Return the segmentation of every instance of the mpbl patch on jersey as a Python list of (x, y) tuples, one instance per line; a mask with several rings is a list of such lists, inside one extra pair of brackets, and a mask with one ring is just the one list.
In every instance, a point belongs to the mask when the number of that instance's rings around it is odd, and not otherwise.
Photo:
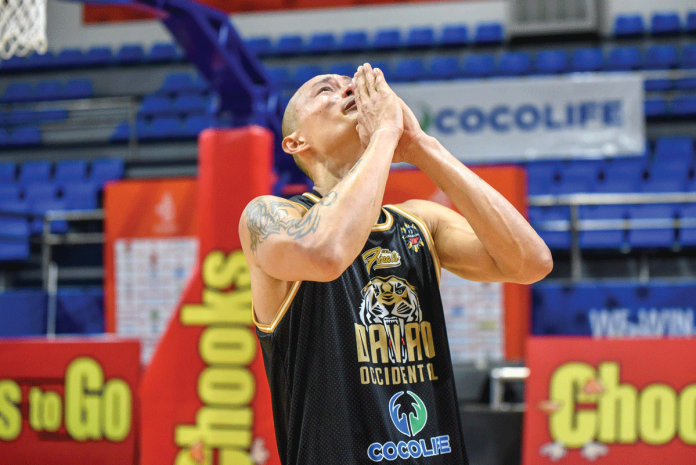
[(409, 249), (415, 251), (413, 252), (418, 252), (423, 245), (423, 241), (419, 231), (415, 224), (411, 224), (405, 223), (403, 227), (401, 227), (401, 236), (404, 241)]

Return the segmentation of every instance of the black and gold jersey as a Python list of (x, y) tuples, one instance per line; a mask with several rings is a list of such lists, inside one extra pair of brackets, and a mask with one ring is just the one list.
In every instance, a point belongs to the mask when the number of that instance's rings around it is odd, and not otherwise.
[[(367, 464), (381, 461), (399, 464), (467, 464), (439, 286), (440, 265), (429, 231), (418, 218), (395, 206), (385, 206), (360, 255), (339, 278), (331, 282), (295, 282), (270, 326), (256, 323), (271, 391), (278, 449), (283, 465), (330, 465)], [(308, 209), (322, 198), (314, 191), (290, 199)]]

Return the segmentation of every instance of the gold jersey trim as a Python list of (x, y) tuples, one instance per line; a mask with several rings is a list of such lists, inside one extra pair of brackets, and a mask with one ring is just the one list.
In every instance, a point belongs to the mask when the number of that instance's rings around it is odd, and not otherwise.
[(266, 333), (273, 333), (289, 308), (299, 289), (302, 281), (295, 281), (293, 284), (285, 298), (281, 304), (271, 324), (267, 325), (259, 323), (256, 316), (252, 301), (252, 311), (253, 321), (259, 330)]
[(426, 242), (433, 258), (437, 277), (439, 285), (441, 273), (441, 267), (439, 257), (436, 250), (434, 241), (429, 230), (423, 221), (418, 217), (400, 208), (393, 205), (386, 205), (385, 207), (399, 213), (417, 224), (421, 231), (424, 233)]
[[(392, 226), (394, 221), (393, 222), (393, 217), (389, 211), (383, 208), (381, 209), (385, 214), (386, 220), (382, 223), (378, 223), (372, 227), (371, 231), (376, 232), (389, 230)], [(302, 195), (312, 200), (316, 203), (319, 203), (322, 199), (311, 193), (304, 193)]]

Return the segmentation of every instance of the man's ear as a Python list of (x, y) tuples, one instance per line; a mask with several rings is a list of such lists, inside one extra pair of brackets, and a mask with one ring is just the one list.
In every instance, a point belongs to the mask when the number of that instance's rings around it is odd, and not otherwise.
[(282, 142), (282, 149), (287, 153), (292, 155), (296, 155), (306, 150), (309, 146), (309, 145), (306, 139), (295, 131), (291, 134), (285, 137)]

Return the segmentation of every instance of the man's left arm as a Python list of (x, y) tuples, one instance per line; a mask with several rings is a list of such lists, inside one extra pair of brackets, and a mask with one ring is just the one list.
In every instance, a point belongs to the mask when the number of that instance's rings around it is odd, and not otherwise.
[[(475, 281), (533, 283), (545, 277), (553, 267), (551, 254), (547, 246), (522, 215), (498, 192), (459, 161), (434, 138), (423, 133), (416, 127), (417, 121), (409, 109), (404, 115), (404, 135), (410, 130), (410, 137), (401, 153), (401, 159), (417, 166), (441, 189), (460, 211), (461, 215), (443, 206), (423, 200), (412, 200), (402, 204), (405, 209), (421, 217), (431, 230), (441, 265), (459, 276)], [(407, 119), (412, 124), (407, 128)]]

